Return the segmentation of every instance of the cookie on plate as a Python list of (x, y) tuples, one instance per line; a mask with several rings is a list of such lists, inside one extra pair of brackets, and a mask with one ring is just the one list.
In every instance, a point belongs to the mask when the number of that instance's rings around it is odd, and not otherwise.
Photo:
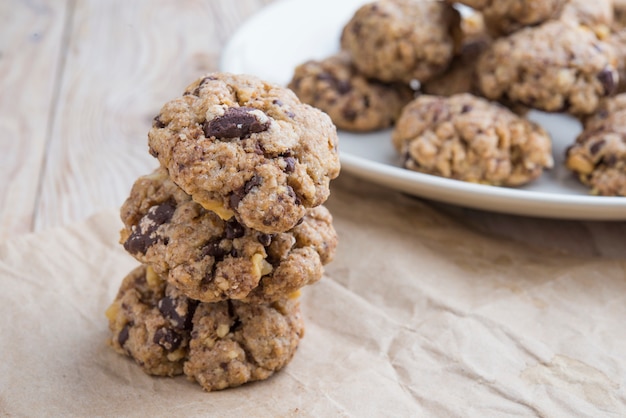
[(419, 172), (471, 182), (501, 186), (521, 186), (539, 177), (545, 168), (553, 166), (550, 137), (541, 127), (515, 114), (503, 106), (469, 94), (459, 94), (447, 98), (425, 95), (420, 96), (406, 106), (393, 131), (392, 138), (395, 148), (404, 158), (404, 167)]
[(166, 103), (155, 120), (148, 136), (150, 151), (168, 171), (173, 181), (202, 206), (226, 219), (234, 217), (244, 226), (266, 233), (284, 232), (294, 227), (305, 214), (307, 209), (320, 205), (329, 197), (329, 181), (339, 174), (340, 166), (337, 149), (338, 141), (335, 127), (327, 115), (307, 104), (302, 104), (291, 90), (261, 81), (256, 77), (223, 73), (213, 73), (199, 79), (187, 87), (183, 96)]
[(455, 0), (448, 0), (449, 3), (460, 3), (482, 12), (487, 26), (489, 30), (494, 36), (505, 35), (512, 33), (526, 26), (534, 26), (551, 19), (557, 18), (561, 13), (564, 6), (569, 0)]
[(121, 241), (125, 249), (138, 260), (149, 265), (160, 275), (166, 277), (167, 281), (188, 297), (205, 302), (214, 302), (227, 299), (234, 299), (258, 302), (278, 300), (306, 285), (311, 284), (321, 279), (324, 265), (332, 260), (337, 243), (337, 236), (332, 224), (332, 218), (325, 206), (319, 206), (306, 211), (301, 223), (287, 232), (268, 234), (245, 227), (233, 218), (226, 221), (194, 201), (169, 178), (164, 168), (159, 168), (152, 174), (139, 178), (133, 186), (130, 195), (121, 208), (121, 217), (125, 227), (121, 232)]
[(621, 94), (611, 98), (605, 99), (600, 106), (597, 113), (585, 120), (584, 129), (575, 142), (566, 152), (566, 166), (576, 174), (582, 183), (589, 186), (591, 194), (607, 196), (626, 196), (626, 94)]
[(207, 392), (241, 385), (248, 382), (266, 379), (288, 364), (292, 358), (304, 333), (304, 326), (297, 298), (293, 297), (266, 304), (248, 304), (235, 301), (225, 301), (213, 304), (203, 303), (199, 305), (193, 317), (192, 336), (189, 345), (189, 359), (184, 365), (184, 373), (191, 379), (197, 381)]
[(360, 74), (353, 65), (348, 54), (344, 52), (326, 58), (322, 60), (310, 60), (296, 67), (294, 74), (288, 86), (292, 89), (301, 100), (326, 112), (339, 129), (364, 132), (377, 130), (389, 127), (395, 122), (403, 106), (413, 98), (413, 93), (408, 84), (398, 83), (383, 83), (373, 79), (369, 79)]
[(612, 46), (598, 39), (591, 30), (569, 21), (560, 21), (554, 20), (537, 27), (523, 29), (507, 37), (498, 39), (481, 55), (476, 70), (479, 89), (484, 96), (490, 99), (518, 104), (549, 112), (567, 112), (577, 115), (591, 114), (595, 111), (601, 99), (614, 93), (618, 82), (616, 55)]
[(358, 9), (343, 29), (341, 40), (341, 48), (349, 52), (357, 69), (365, 76), (387, 82), (401, 81), (408, 83), (415, 79), (424, 82), (445, 70), (452, 59), (459, 33), (459, 14), (452, 6), (442, 2), (405, 0), (382, 0), (363, 5)]
[(106, 315), (109, 321), (109, 328), (112, 334), (108, 341), (109, 345), (118, 353), (129, 356), (147, 373), (152, 375), (171, 376), (182, 374), (184, 361), (186, 360), (191, 332), (192, 319), (197, 303), (187, 298), (174, 288), (165, 286), (165, 282), (149, 267), (139, 266), (129, 273), (124, 279), (114, 301), (106, 311)]

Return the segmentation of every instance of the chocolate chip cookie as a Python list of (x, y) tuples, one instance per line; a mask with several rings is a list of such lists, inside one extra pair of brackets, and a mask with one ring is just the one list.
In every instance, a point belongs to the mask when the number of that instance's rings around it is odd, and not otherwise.
[(551, 19), (557, 18), (561, 13), (564, 6), (569, 0), (448, 0), (449, 3), (460, 3), (482, 12), (490, 32), (496, 36), (509, 34), (527, 26), (534, 26)]
[(394, 146), (404, 159), (404, 167), (416, 171), (466, 181), (500, 186), (520, 186), (539, 177), (544, 168), (552, 168), (551, 141), (547, 133), (539, 126), (516, 115), (507, 108), (469, 94), (459, 94), (447, 98), (427, 95), (420, 96), (406, 106), (393, 131), (392, 138)]
[(338, 128), (351, 131), (371, 131), (386, 128), (392, 125), (398, 117), (403, 106), (413, 98), (413, 92), (407, 84), (399, 83), (388, 84), (364, 77), (356, 70), (348, 54), (344, 52), (319, 61), (311, 60), (296, 67), (293, 77), (288, 85), (302, 101), (318, 108), (327, 113)]
[(297, 298), (288, 298), (268, 304), (247, 304), (236, 301), (225, 301), (213, 304), (203, 303), (199, 305), (193, 318), (192, 337), (189, 344), (189, 360), (184, 363), (184, 373), (191, 379), (195, 379), (207, 392), (241, 385), (248, 382), (266, 379), (285, 366), (292, 358), (304, 333), (304, 327)]
[(493, 100), (501, 100), (550, 112), (568, 112), (578, 115), (592, 114), (602, 98), (614, 93), (618, 80), (616, 55), (612, 46), (598, 39), (592, 31), (570, 21), (551, 21), (537, 27), (523, 29), (507, 37), (496, 40), (481, 56), (477, 65), (478, 87), (484, 96)]
[(183, 365), (187, 358), (189, 341), (191, 337), (192, 319), (197, 303), (187, 298), (174, 288), (168, 285), (150, 268), (139, 266), (125, 277), (115, 299), (106, 312), (112, 337), (107, 342), (117, 352), (131, 357), (147, 373), (152, 375), (169, 376), (183, 374)]
[(224, 219), (234, 218), (242, 225), (267, 234), (283, 232), (293, 228), (306, 213), (306, 209), (321, 205), (329, 196), (329, 182), (339, 174), (340, 166), (337, 149), (338, 141), (335, 127), (329, 117), (319, 110), (301, 102), (291, 90), (268, 83), (251, 76), (222, 73), (213, 73), (199, 79), (186, 88), (184, 95), (165, 104), (156, 118), (148, 135), (150, 151), (168, 171), (173, 181), (203, 207), (216, 213)]
[(621, 94), (612, 98), (606, 99), (601, 103), (597, 113), (585, 120), (583, 132), (577, 137), (575, 144), (566, 151), (566, 166), (575, 173), (583, 184), (590, 186), (590, 192), (595, 195), (612, 196), (626, 196), (626, 94)]
[(350, 53), (357, 69), (365, 76), (387, 82), (402, 81), (408, 83), (415, 79), (424, 82), (446, 69), (452, 59), (455, 48), (455, 36), (458, 38), (459, 14), (453, 7), (443, 2), (404, 0), (380, 0), (365, 5), (358, 9), (343, 30), (341, 38), (341, 47)]
[(306, 210), (301, 223), (286, 232), (268, 234), (243, 226), (234, 218), (225, 220), (196, 202), (172, 181), (163, 167), (151, 174), (140, 178), (135, 183), (128, 198), (121, 208), (121, 217), (125, 227), (121, 232), (121, 241), (128, 252), (141, 262), (149, 265), (172, 285), (187, 296), (205, 302), (214, 302), (227, 299), (235, 299), (255, 302), (276, 300), (320, 279), (323, 273), (323, 265), (332, 260), (337, 243), (337, 236), (332, 224), (332, 218), (326, 207), (320, 206)]
[(156, 274), (151, 268), (142, 265), (136, 268), (124, 279), (116, 298), (106, 312), (112, 336), (107, 340), (116, 352), (130, 357), (148, 374), (166, 376), (186, 374), (190, 380), (195, 380), (207, 391), (218, 390), (241, 385), (247, 382), (265, 379), (285, 366), (293, 356), (304, 331), (297, 295), (270, 303), (252, 305), (230, 300), (217, 303), (204, 303), (188, 299)]

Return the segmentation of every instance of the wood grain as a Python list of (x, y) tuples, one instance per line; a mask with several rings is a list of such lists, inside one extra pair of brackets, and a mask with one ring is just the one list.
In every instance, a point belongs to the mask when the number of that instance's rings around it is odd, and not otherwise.
[(146, 136), (153, 118), (165, 102), (181, 94), (185, 86), (206, 71), (217, 70), (220, 52), (224, 44), (245, 19), (260, 8), (267, 1), (191, 0), (176, 1), (168, 0), (111, 1), (86, 0), (77, 2), (74, 11), (67, 60), (61, 82), (59, 98), (53, 122), (40, 200), (36, 210), (36, 230), (81, 219), (101, 209), (120, 206), (138, 176), (149, 172), (159, 164), (148, 153)]
[(19, 0), (2, 0), (0, 4), (0, 191), (0, 240), (32, 230), (39, 185), (47, 142), (57, 79), (60, 75), (63, 51), (63, 34), (69, 10), (67, 1)]

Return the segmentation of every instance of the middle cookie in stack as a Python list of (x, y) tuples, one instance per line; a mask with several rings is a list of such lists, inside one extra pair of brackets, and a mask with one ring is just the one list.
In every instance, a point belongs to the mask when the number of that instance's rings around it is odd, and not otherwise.
[(337, 237), (332, 224), (332, 217), (324, 205), (308, 209), (300, 224), (285, 232), (268, 234), (245, 227), (235, 219), (225, 220), (195, 202), (169, 178), (165, 169), (161, 168), (152, 173), (137, 180), (121, 210), (121, 216), (125, 227), (121, 233), (121, 241), (128, 252), (141, 262), (151, 267), (170, 284), (190, 298), (204, 302), (214, 302), (230, 299), (236, 299), (255, 303), (275, 301), (319, 280), (323, 273), (323, 266), (332, 260), (337, 243)]

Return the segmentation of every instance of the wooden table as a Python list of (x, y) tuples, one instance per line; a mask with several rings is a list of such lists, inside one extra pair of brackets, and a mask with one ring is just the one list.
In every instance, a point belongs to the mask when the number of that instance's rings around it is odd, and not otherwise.
[[(188, 83), (204, 72), (217, 70), (221, 49), (243, 21), (272, 0), (138, 0), (130, 2), (122, 0), (3, 0), (0, 4), (0, 176), (0, 240), (7, 240), (14, 236), (74, 222), (101, 210), (120, 207), (136, 177), (151, 171), (158, 163), (147, 152), (147, 130), (162, 104), (179, 94)], [(624, 258), (626, 254), (626, 222), (586, 222), (548, 220), (496, 214), (435, 204), (473, 229), (569, 253)], [(362, 181), (358, 187), (371, 187)]]

